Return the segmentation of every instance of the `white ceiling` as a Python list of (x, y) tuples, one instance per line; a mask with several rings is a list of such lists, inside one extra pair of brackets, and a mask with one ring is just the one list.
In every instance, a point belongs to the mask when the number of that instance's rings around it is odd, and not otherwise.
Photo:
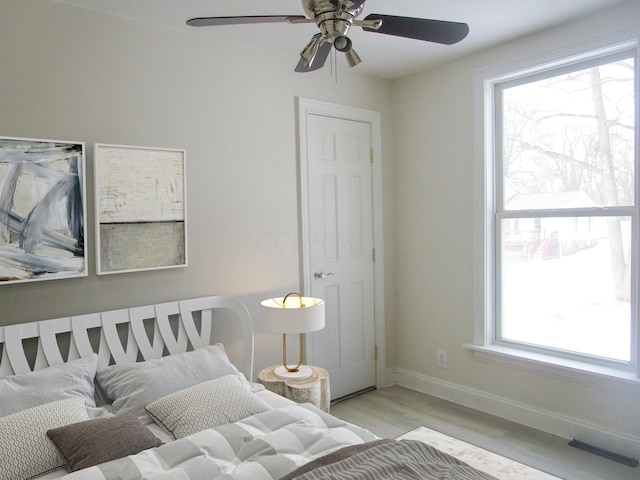
[[(352, 28), (349, 35), (363, 62), (355, 68), (359, 73), (392, 79), (421, 71), (429, 67), (492, 45), (532, 33), (625, 1), (618, 0), (368, 0), (360, 17), (373, 13), (418, 17), (469, 23), (470, 31), (468, 37), (456, 45), (448, 46), (362, 31), (359, 27)], [(193, 28), (184, 24), (188, 18), (208, 16), (265, 15), (304, 15), (303, 7), (298, 0), (55, 0), (60, 2), (200, 35), (205, 35), (227, 42), (280, 53), (291, 57), (291, 69), (297, 64), (300, 52), (317, 30), (314, 24), (291, 25), (287, 24), (260, 24)], [(338, 61), (346, 67), (341, 54)]]

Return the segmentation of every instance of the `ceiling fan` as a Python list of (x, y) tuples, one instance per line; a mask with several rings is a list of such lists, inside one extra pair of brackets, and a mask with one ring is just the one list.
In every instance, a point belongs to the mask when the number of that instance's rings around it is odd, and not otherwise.
[(301, 52), (301, 58), (294, 71), (309, 72), (321, 68), (330, 54), (332, 45), (337, 51), (345, 53), (347, 62), (351, 68), (360, 63), (361, 59), (352, 47), (352, 41), (347, 35), (350, 28), (355, 25), (368, 32), (378, 33), (449, 45), (459, 42), (467, 36), (470, 28), (465, 23), (379, 14), (371, 14), (362, 20), (356, 19), (362, 11), (366, 0), (301, 0), (306, 15), (227, 16), (223, 17), (200, 17), (187, 20), (187, 25), (199, 27), (261, 23), (287, 23), (291, 24), (308, 23), (315, 23), (320, 31), (314, 35), (309, 43)]

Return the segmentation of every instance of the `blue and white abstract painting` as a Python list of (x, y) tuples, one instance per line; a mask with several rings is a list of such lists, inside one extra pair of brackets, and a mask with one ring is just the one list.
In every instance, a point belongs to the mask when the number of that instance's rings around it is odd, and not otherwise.
[(85, 229), (86, 205), (84, 197), (85, 180), (85, 160), (84, 143), (4, 137), (0, 137), (0, 284), (87, 276), (87, 261), (85, 251)]

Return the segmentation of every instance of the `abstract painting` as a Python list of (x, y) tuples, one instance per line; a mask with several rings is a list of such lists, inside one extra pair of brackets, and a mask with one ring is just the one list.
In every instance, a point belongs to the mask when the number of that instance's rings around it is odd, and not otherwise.
[(118, 145), (96, 144), (94, 148), (97, 254), (97, 275), (187, 266), (186, 239), (185, 150), (122, 146)]
[(85, 233), (86, 204), (84, 196), (85, 184), (84, 143), (7, 137), (0, 137), (0, 284), (86, 276)]

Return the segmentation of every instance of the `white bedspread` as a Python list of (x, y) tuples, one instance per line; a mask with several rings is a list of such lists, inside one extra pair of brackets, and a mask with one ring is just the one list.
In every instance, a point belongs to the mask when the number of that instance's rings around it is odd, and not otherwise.
[[(251, 384), (253, 392), (273, 408), (277, 408), (296, 404), (292, 401), (265, 389), (261, 384)], [(161, 427), (152, 422), (151, 424), (146, 425), (149, 430), (164, 443), (168, 443), (174, 441), (173, 436)], [(61, 468), (37, 477), (37, 480), (55, 480), (67, 474), (67, 470)], [(102, 415), (102, 417), (106, 417), (114, 415), (110, 411), (110, 407), (106, 406), (105, 410)]]
[(143, 479), (156, 480), (203, 480), (224, 479), (271, 480), (280, 478), (300, 465), (345, 446), (371, 441), (376, 438), (372, 433), (338, 419), (308, 404), (300, 405), (295, 404), (278, 408), (249, 417), (238, 422), (202, 431), (190, 436), (150, 450), (63, 476), (63, 480), (104, 480), (108, 479), (135, 480)]

